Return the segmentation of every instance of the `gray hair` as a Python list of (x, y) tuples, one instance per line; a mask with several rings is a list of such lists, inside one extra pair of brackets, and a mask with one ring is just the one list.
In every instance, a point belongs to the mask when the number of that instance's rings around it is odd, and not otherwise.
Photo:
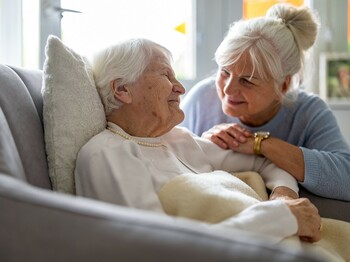
[(95, 54), (91, 61), (92, 68), (97, 89), (105, 109), (106, 115), (110, 114), (114, 109), (118, 109), (122, 104), (122, 102), (114, 98), (113, 90), (111, 87), (111, 82), (116, 79), (118, 79), (120, 85), (131, 84), (138, 80), (138, 79), (144, 72), (150, 62), (155, 50), (162, 50), (171, 62), (172, 56), (169, 50), (162, 46), (148, 39), (136, 38), (138, 39), (130, 39), (109, 47)]
[[(256, 70), (262, 79), (274, 78), (276, 93), (283, 96), (277, 87), (284, 82), (286, 76), (291, 76), (293, 80), (298, 74), (303, 66), (305, 53), (315, 43), (319, 27), (318, 17), (306, 6), (299, 7), (295, 7), (289, 4), (276, 4), (268, 10), (265, 17), (259, 17), (244, 21), (242, 20), (232, 24), (225, 38), (216, 51), (215, 56), (215, 60), (219, 66), (226, 66), (235, 64), (244, 52), (248, 53), (253, 66), (252, 76)], [(295, 81), (291, 81), (290, 87), (294, 87)]]

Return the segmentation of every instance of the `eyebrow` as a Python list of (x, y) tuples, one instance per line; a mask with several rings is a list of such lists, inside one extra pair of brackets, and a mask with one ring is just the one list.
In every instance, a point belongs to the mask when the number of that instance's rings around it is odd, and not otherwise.
[(254, 79), (258, 80), (259, 78), (253, 75), (242, 75), (239, 77), (245, 78)]
[(168, 65), (164, 65), (162, 68), (162, 70), (165, 70), (175, 75), (175, 72), (173, 68), (171, 67), (173, 66)]
[[(243, 75), (240, 75), (237, 77), (246, 78), (252, 79), (259, 80), (259, 77), (254, 76), (256, 75), (248, 74), (241, 74)], [(224, 70), (230, 72), (232, 71), (230, 70), (229, 70), (227, 66), (223, 66), (219, 69)]]

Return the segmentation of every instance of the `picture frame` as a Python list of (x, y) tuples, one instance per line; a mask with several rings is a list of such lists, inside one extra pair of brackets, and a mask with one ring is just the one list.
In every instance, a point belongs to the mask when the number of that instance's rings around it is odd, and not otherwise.
[(320, 97), (326, 101), (332, 103), (350, 103), (350, 53), (320, 53), (320, 70), (319, 68), (320, 75)]

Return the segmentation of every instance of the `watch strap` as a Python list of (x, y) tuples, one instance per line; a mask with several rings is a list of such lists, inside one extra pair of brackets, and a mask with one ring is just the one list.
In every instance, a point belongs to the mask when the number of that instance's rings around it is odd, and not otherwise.
[(254, 144), (253, 148), (254, 154), (260, 156), (261, 154), (261, 142), (263, 139), (263, 137), (261, 136), (256, 136), (254, 139)]
[(265, 131), (261, 131), (254, 133), (254, 140), (253, 151), (255, 155), (261, 156), (261, 145), (262, 141), (269, 138), (270, 137), (270, 133)]

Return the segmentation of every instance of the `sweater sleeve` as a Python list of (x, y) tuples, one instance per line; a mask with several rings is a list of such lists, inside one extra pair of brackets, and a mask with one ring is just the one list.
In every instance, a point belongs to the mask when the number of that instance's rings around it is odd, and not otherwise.
[(305, 179), (301, 184), (310, 191), (318, 195), (325, 197), (348, 201), (350, 201), (350, 193), (349, 189), (350, 181), (350, 154), (347, 152), (331, 152), (315, 150), (316, 149), (301, 148), (303, 152), (305, 165)]
[(305, 179), (301, 184), (310, 191), (314, 193), (325, 197), (343, 200), (350, 201), (350, 191), (347, 189), (350, 184), (350, 148), (343, 136), (340, 130), (335, 117), (331, 111), (322, 100), (309, 104), (307, 118), (308, 121), (302, 121), (302, 123), (307, 125), (303, 127), (305, 130), (304, 142), (300, 148), (303, 153), (305, 165)]
[(230, 227), (260, 234), (272, 237), (278, 242), (285, 238), (296, 234), (298, 229), (298, 225), (296, 219), (286, 204), (285, 204), (280, 200), (274, 200), (272, 201), (260, 202), (246, 209), (240, 213), (215, 225), (214, 227)]
[(238, 153), (231, 150), (225, 150), (219, 147), (208, 140), (203, 138), (194, 137), (198, 145), (201, 147), (207, 158), (207, 163), (211, 163), (213, 170), (223, 170), (227, 172), (231, 172), (254, 171), (259, 173), (262, 177), (266, 185), (266, 187), (272, 191), (276, 188), (280, 186), (284, 186), (289, 188), (298, 194), (299, 190), (297, 182), (295, 178), (287, 172), (281, 169), (274, 164), (269, 160), (265, 158), (252, 155)]
[(278, 187), (282, 186), (287, 187), (294, 191), (297, 195), (299, 191), (299, 189), (297, 181), (292, 175), (276, 166), (276, 165), (269, 160), (264, 158), (263, 159), (263, 163), (257, 172), (259, 172), (261, 175), (265, 183), (267, 188), (271, 190), (272, 193), (277, 187)]

